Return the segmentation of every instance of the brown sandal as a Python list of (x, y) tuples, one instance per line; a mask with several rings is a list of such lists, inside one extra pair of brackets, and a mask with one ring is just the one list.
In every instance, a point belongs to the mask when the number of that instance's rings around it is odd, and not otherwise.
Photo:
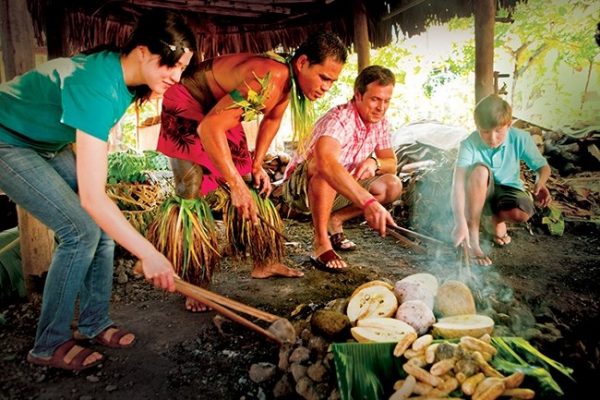
[(27, 361), (32, 364), (40, 366), (44, 366), (66, 370), (79, 371), (94, 367), (104, 360), (103, 355), (100, 359), (85, 365), (84, 363), (86, 359), (96, 351), (89, 348), (83, 347), (77, 352), (70, 362), (66, 362), (65, 358), (69, 353), (77, 344), (76, 340), (71, 339), (57, 347), (52, 356), (48, 359), (37, 357), (28, 352)]
[[(136, 341), (135, 335), (133, 341), (128, 344), (121, 344), (120, 342), (121, 338), (128, 334), (133, 334), (133, 333), (119, 328), (115, 325), (111, 325), (104, 330), (94, 338), (87, 338), (80, 333), (79, 331), (75, 331), (73, 335), (75, 340), (99, 344), (107, 347), (120, 349), (133, 347)], [(115, 330), (112, 334), (108, 340), (106, 337), (110, 328)]]
[(343, 260), (335, 251), (330, 249), (324, 252), (317, 257), (311, 256), (310, 258), (312, 263), (316, 268), (327, 272), (336, 273), (342, 272), (348, 269), (348, 267), (342, 268), (333, 268), (329, 266), (332, 261), (339, 260)]
[(353, 242), (346, 238), (344, 232), (338, 232), (340, 233), (331, 234), (330, 239), (332, 246), (335, 250), (342, 251), (352, 251), (356, 249), (357, 245)]

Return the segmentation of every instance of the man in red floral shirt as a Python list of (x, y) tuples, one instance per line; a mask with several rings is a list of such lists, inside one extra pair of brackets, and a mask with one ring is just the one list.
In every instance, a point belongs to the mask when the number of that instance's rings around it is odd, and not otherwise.
[(312, 262), (316, 267), (333, 272), (338, 272), (348, 267), (335, 250), (352, 250), (357, 246), (344, 237), (343, 224), (350, 219), (363, 214), (369, 226), (385, 236), (387, 225), (396, 225), (383, 204), (390, 204), (400, 196), (402, 189), (401, 181), (396, 175), (396, 157), (391, 145), (389, 125), (385, 117), (393, 92), (395, 77), (389, 69), (379, 66), (368, 66), (357, 76), (354, 86), (354, 96), (348, 103), (335, 107), (329, 111), (316, 123), (307, 149), (301, 154), (296, 154), (286, 170), (286, 180), (283, 186), (283, 199), (294, 209), (301, 212), (311, 212), (315, 233)]

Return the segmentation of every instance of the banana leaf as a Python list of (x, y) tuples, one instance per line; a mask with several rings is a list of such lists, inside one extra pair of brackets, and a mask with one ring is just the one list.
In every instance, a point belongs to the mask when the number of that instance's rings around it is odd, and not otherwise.
[[(342, 400), (359, 399), (371, 400), (388, 398), (392, 394), (394, 381), (404, 378), (407, 374), (401, 369), (406, 359), (394, 357), (393, 352), (396, 343), (334, 343), (330, 346), (334, 356), (337, 381)], [(574, 382), (572, 375), (573, 370), (541, 353), (526, 340), (518, 337), (492, 337), (492, 343), (498, 351), (491, 363), (495, 368), (506, 375), (519, 371), (523, 372), (528, 378), (527, 383), (522, 387), (533, 387), (539, 394), (538, 398), (554, 398), (565, 394), (550, 372), (559, 372), (561, 377), (565, 377)], [(435, 342), (451, 342), (456, 343), (457, 340), (436, 340)]]
[(391, 395), (394, 382), (407, 374), (401, 369), (405, 359), (392, 356), (395, 343), (333, 343), (330, 348), (333, 352), (336, 374), (342, 400), (375, 400), (387, 398)]
[(13, 228), (0, 233), (0, 301), (11, 299), (17, 297), (26, 297), (26, 292), (22, 272), (20, 252), (19, 234), (17, 228)]

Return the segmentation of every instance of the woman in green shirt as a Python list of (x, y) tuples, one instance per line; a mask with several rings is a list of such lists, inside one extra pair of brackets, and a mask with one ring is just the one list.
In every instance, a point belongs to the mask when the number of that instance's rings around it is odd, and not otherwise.
[[(153, 92), (160, 94), (179, 81), (184, 70), (192, 60), (196, 38), (180, 16), (171, 13), (151, 12), (142, 17), (121, 51), (97, 51), (68, 58), (54, 59), (0, 86), (0, 171), (0, 188), (15, 202), (54, 231), (58, 241), (45, 283), (42, 307), (34, 345), (27, 358), (33, 364), (76, 370), (92, 367), (103, 360), (103, 355), (75, 343), (70, 327), (76, 301), (79, 297), (79, 319), (75, 339), (92, 339), (111, 348), (131, 347), (136, 336), (113, 325), (108, 312), (112, 285), (114, 246), (113, 239), (141, 260), (144, 274), (156, 286), (174, 292), (173, 270), (170, 262), (130, 225), (106, 193), (108, 138), (110, 128), (116, 124), (132, 101), (144, 101)], [(73, 152), (72, 143), (76, 143), (77, 155)]]

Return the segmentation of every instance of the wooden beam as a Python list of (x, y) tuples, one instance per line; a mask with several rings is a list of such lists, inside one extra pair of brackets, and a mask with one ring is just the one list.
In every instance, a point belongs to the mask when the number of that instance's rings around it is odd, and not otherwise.
[(148, 7), (148, 6), (169, 9), (174, 9), (210, 14), (218, 14), (245, 17), (252, 17), (270, 13), (287, 15), (291, 14), (291, 9), (288, 7), (275, 6), (271, 4), (250, 3), (246, 2), (221, 0), (214, 1), (206, 0), (190, 0), (182, 3), (176, 2), (133, 0), (131, 3), (136, 5)]
[(426, 0), (414, 0), (409, 3), (401, 6), (394, 10), (390, 11), (390, 13), (382, 17), (383, 22), (384, 21), (388, 19), (392, 18), (401, 13), (420, 4)]
[(368, 26), (366, 7), (363, 0), (353, 0), (354, 31), (354, 44), (355, 50), (358, 56), (358, 73), (366, 67), (370, 65), (370, 48)]
[(473, 2), (475, 26), (475, 99), (476, 103), (486, 96), (494, 92), (493, 63), (494, 65), (494, 39), (496, 4), (496, 0), (478, 0)]

